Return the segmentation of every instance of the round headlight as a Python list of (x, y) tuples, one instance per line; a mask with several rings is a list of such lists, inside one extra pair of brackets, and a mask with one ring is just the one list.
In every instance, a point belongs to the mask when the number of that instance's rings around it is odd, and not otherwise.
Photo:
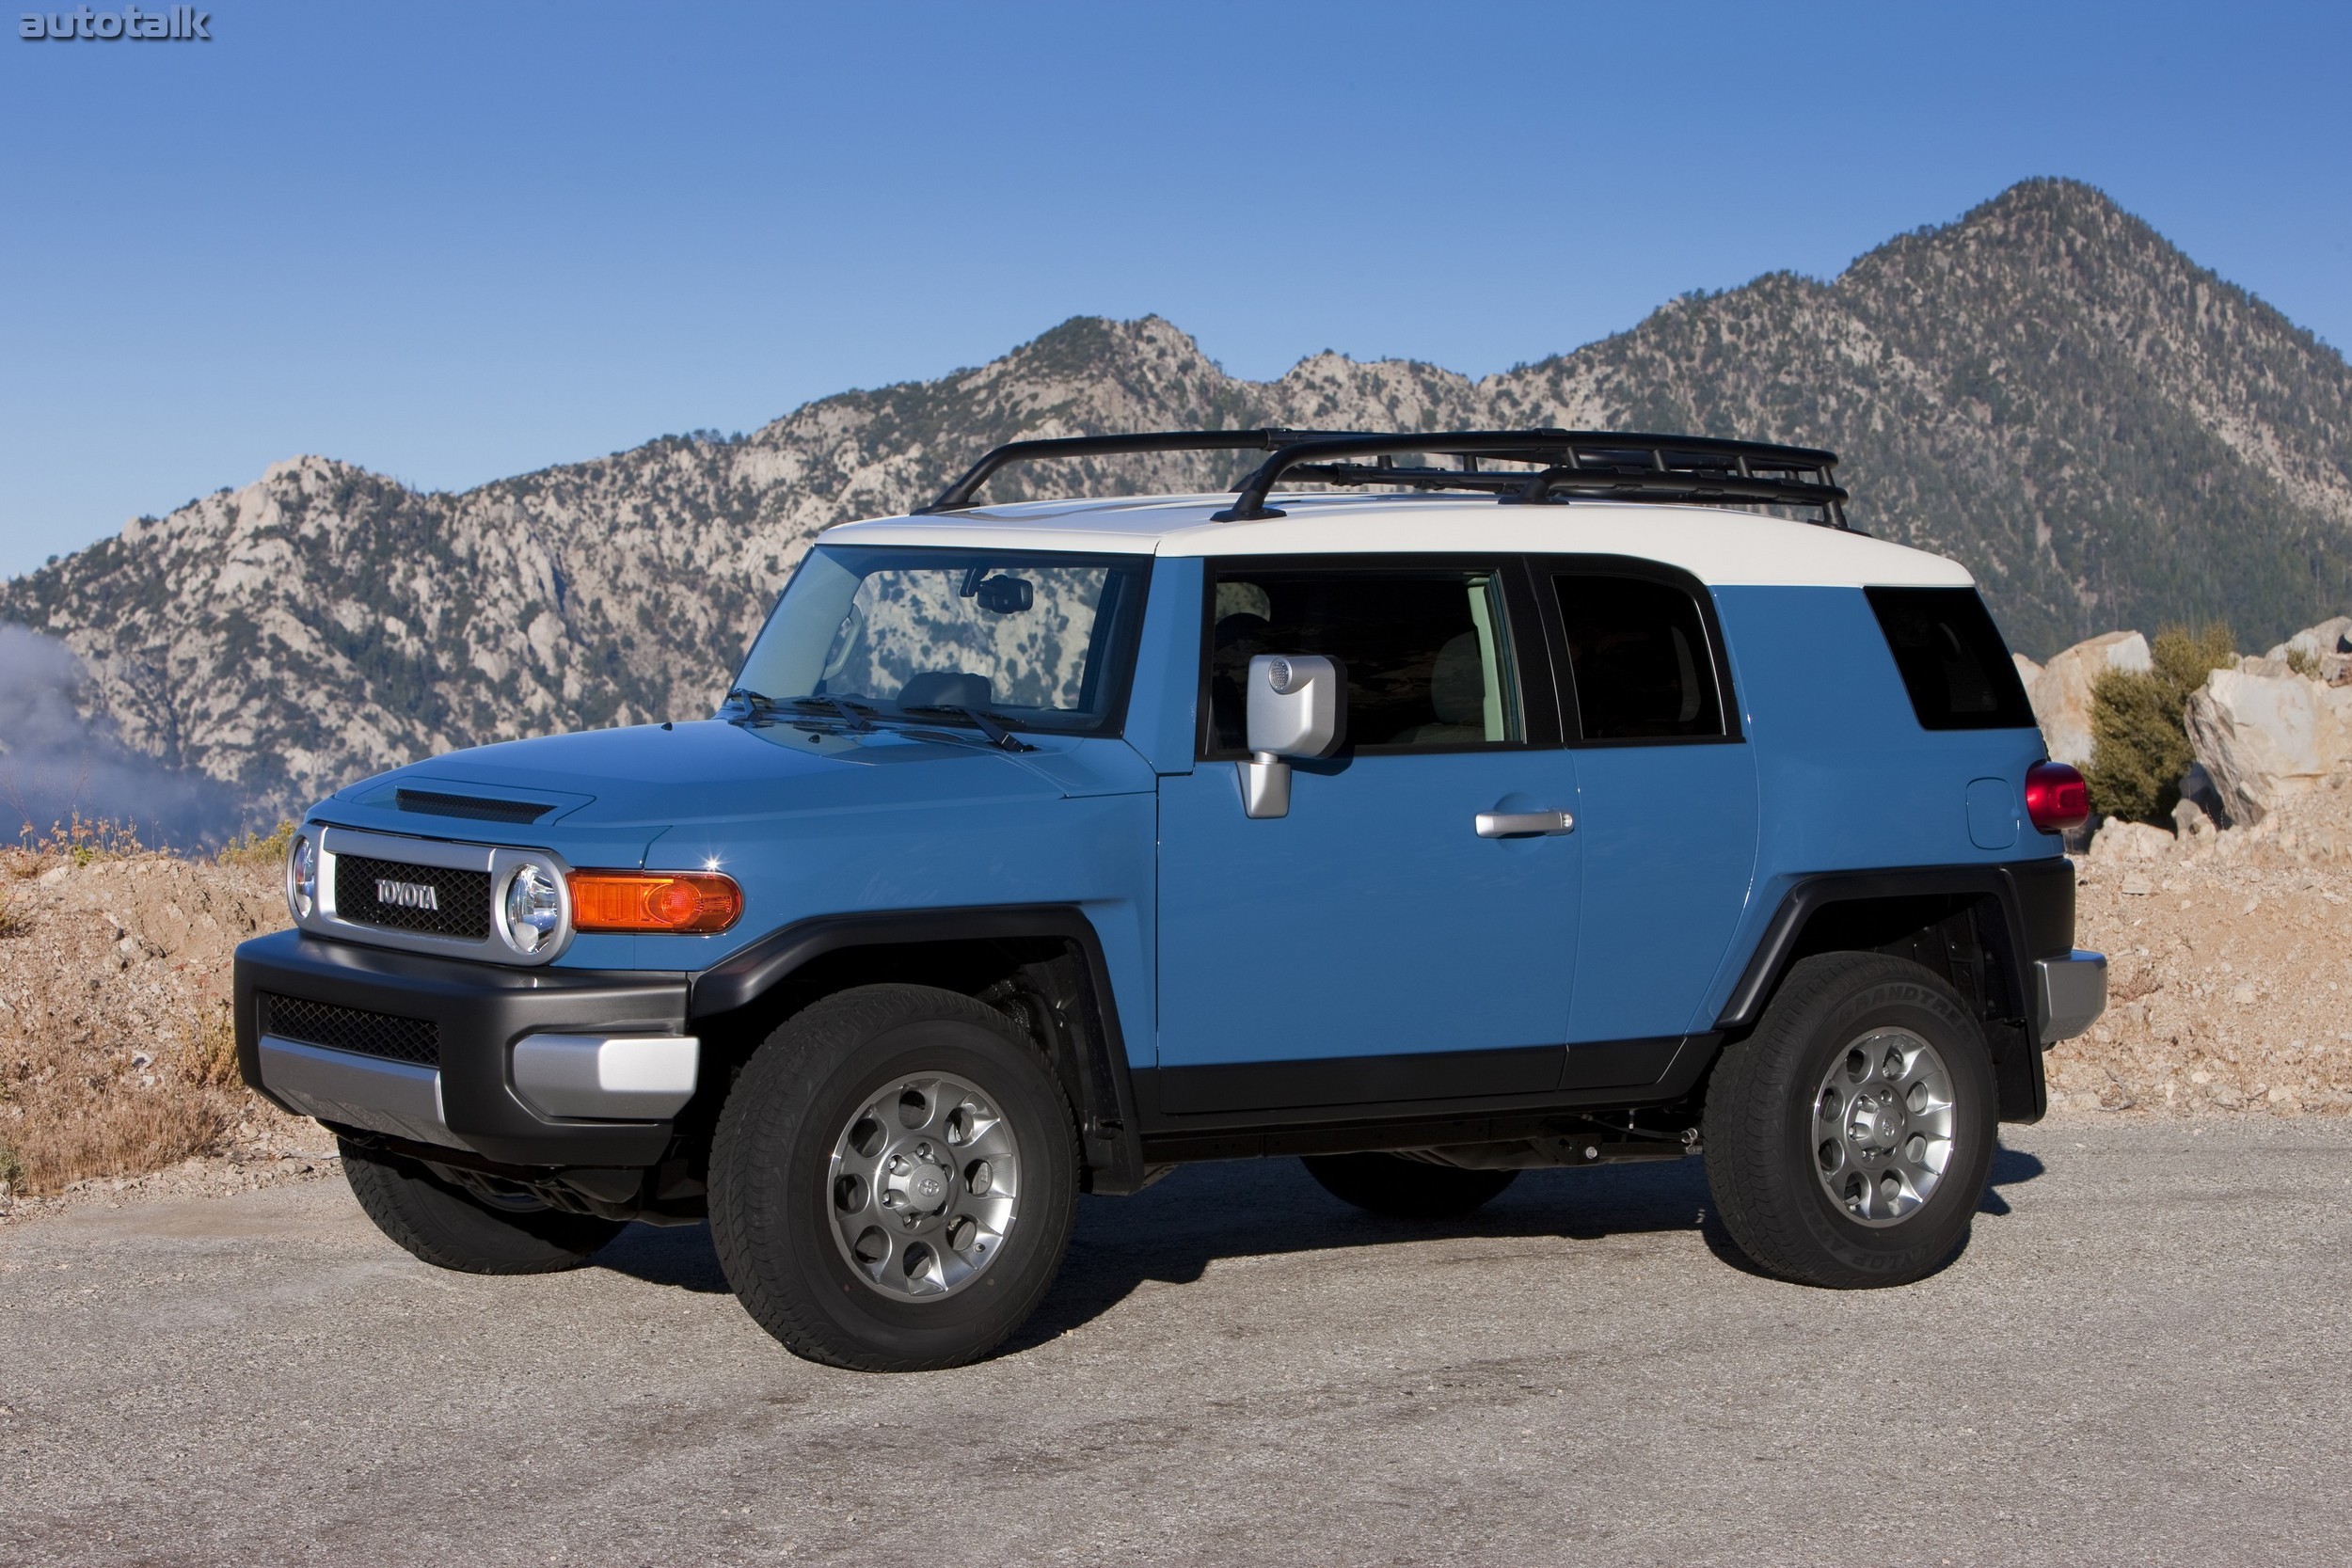
[(318, 855), (315, 842), (308, 834), (297, 834), (290, 845), (286, 877), (286, 895), (291, 914), (297, 923), (308, 917), (317, 905)]
[(518, 951), (528, 954), (539, 952), (552, 940), (562, 921), (560, 894), (554, 879), (547, 871), (534, 864), (527, 864), (518, 869), (508, 885), (504, 904), (508, 940)]

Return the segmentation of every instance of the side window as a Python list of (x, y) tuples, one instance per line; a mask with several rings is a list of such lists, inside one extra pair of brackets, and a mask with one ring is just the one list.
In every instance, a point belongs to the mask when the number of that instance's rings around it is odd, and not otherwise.
[(1554, 580), (1565, 628), (1582, 737), (1588, 740), (1629, 740), (1722, 736), (1726, 733), (1715, 661), (1699, 608), (1684, 589), (1647, 578), (1593, 574), (1560, 574)]
[(1921, 726), (1929, 730), (2030, 727), (2036, 722), (2015, 666), (1993, 620), (1974, 589), (1963, 588), (1871, 588), (1865, 590), (1894, 657)]
[(1207, 755), (1245, 752), (1245, 684), (1250, 657), (1262, 653), (1325, 655), (1340, 661), (1347, 679), (1346, 748), (1355, 752), (1382, 752), (1511, 744), (1523, 737), (1500, 578), (1495, 571), (1410, 568), (1259, 568), (1241, 562), (1215, 572), (1209, 654)]

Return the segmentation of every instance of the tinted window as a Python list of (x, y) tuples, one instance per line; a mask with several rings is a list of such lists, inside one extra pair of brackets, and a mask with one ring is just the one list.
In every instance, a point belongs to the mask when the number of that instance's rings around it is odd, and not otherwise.
[(1643, 578), (1579, 574), (1555, 578), (1583, 738), (1610, 740), (1720, 736), (1725, 733), (1713, 657), (1699, 608), (1687, 592), (1672, 585)]
[(1866, 591), (1903, 679), (1920, 725), (1927, 730), (2024, 728), (2036, 723), (2014, 664), (1990, 615), (1974, 589), (1871, 588)]
[(1490, 571), (1411, 569), (1335, 571), (1263, 570), (1240, 567), (1220, 571), (1215, 578), (1210, 656), (1211, 752), (1225, 755), (1246, 750), (1244, 685), (1250, 657), (1260, 653), (1326, 655), (1340, 661), (1347, 679), (1345, 746), (1360, 752), (1508, 744), (1521, 736), (1500, 585)]

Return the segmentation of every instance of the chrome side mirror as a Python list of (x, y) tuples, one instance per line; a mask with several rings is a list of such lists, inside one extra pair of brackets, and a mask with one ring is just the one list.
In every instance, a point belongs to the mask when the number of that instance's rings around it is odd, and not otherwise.
[(1262, 655), (1251, 657), (1247, 679), (1246, 738), (1253, 756), (1241, 766), (1245, 813), (1250, 818), (1280, 817), (1288, 815), (1291, 779), (1290, 757), (1325, 757), (1339, 750), (1344, 722), (1344, 678), (1340, 664), (1329, 657)]

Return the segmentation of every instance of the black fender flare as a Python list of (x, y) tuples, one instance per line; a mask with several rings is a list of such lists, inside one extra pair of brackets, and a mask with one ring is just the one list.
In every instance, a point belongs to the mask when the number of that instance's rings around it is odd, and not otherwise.
[(1100, 936), (1081, 907), (1071, 904), (1032, 904), (877, 911), (813, 918), (780, 927), (691, 977), (687, 1011), (690, 1024), (747, 1007), (814, 961), (845, 949), (996, 941), (1052, 940), (1068, 943), (1079, 956), (1087, 1037), (1077, 1056), (1082, 1102), (1077, 1108), (1090, 1191), (1107, 1194), (1134, 1192), (1145, 1184), (1146, 1175), (1126, 1046)]
[(2075, 880), (2074, 863), (2064, 856), (1979, 865), (1937, 865), (1816, 874), (1801, 878), (1786, 893), (1717, 1019), (1718, 1030), (1743, 1031), (1757, 1022), (1795, 956), (1809, 921), (1825, 907), (1851, 902), (1933, 896), (1988, 898), (2003, 912), (2000, 921), (1983, 932), (1990, 968), (2001, 985), (2001, 1009), (1993, 1019), (2022, 1030), (2023, 1050), (1996, 1051), (2004, 1120), (2034, 1121), (2046, 1112), (2046, 1085), (2034, 1028), (2034, 960), (2070, 953), (2074, 936)]

